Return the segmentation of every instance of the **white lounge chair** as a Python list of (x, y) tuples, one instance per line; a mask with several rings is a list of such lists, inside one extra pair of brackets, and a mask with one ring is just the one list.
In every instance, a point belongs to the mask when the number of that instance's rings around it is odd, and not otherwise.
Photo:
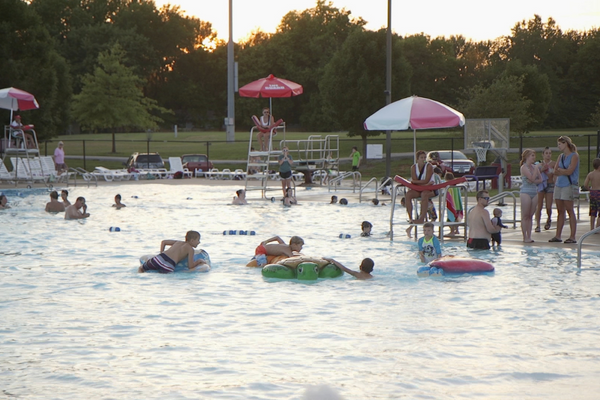
[(131, 180), (132, 174), (123, 169), (111, 170), (101, 166), (97, 166), (91, 174), (99, 178), (103, 178), (107, 181), (116, 181)]
[(233, 179), (233, 175), (230, 169), (229, 169), (226, 168), (221, 171), (221, 179), (228, 180), (229, 180)]
[(244, 180), (246, 177), (246, 172), (241, 169), (236, 169), (233, 173), (233, 179), (238, 180)]
[(184, 177), (186, 177), (191, 178), (193, 174), (188, 169), (183, 167), (182, 163), (181, 158), (177, 157), (169, 157), (169, 160), (168, 160), (170, 168), (169, 172), (169, 176), (173, 176), (175, 173), (180, 172), (182, 173)]
[(218, 168), (212, 168), (210, 171), (205, 173), (205, 177), (206, 177), (209, 179), (221, 179), (222, 175)]
[(0, 180), (3, 181), (9, 181), (11, 182), (15, 180), (15, 175), (14, 171), (10, 172), (8, 170), (3, 162), (0, 162)]

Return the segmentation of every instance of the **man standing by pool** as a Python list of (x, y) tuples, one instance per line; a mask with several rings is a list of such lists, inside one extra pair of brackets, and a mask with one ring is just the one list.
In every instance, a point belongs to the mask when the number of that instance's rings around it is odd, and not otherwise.
[(485, 208), (488, 204), (490, 198), (488, 191), (481, 190), (476, 194), (477, 204), (468, 215), (468, 237), (467, 246), (468, 248), (489, 250), (490, 246), (489, 242), (491, 238), (491, 234), (499, 232), (501, 228), (493, 226), (489, 213)]
[[(90, 214), (86, 212), (87, 208), (84, 197), (78, 197), (75, 203), (66, 207), (65, 212), (65, 220), (76, 219), (82, 219), (86, 218), (90, 216)], [(83, 207), (83, 212), (78, 211)]]

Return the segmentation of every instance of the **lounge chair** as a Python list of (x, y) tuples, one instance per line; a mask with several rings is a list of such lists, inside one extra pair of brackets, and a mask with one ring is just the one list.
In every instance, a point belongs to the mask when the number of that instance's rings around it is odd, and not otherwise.
[(221, 179), (222, 175), (218, 168), (212, 168), (210, 171), (205, 173), (205, 177), (206, 177), (209, 179)]
[(111, 170), (101, 166), (97, 166), (91, 174), (98, 178), (103, 178), (107, 181), (116, 181), (131, 180), (132, 174), (123, 169)]
[(15, 175), (14, 171), (10, 172), (8, 170), (3, 162), (0, 162), (0, 181), (7, 181), (11, 182), (15, 180)]
[(182, 163), (181, 158), (177, 157), (169, 157), (168, 162), (169, 162), (170, 170), (168, 171), (169, 175), (169, 176), (173, 176), (175, 173), (180, 172), (183, 174), (183, 177), (191, 178), (193, 174), (188, 169), (183, 167)]

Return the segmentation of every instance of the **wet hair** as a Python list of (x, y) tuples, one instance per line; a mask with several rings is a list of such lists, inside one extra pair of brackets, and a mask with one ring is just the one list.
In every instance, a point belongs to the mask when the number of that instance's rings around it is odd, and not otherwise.
[(431, 222), (427, 222), (423, 224), (423, 228), (434, 228), (434, 224)]
[(339, 204), (343, 205), (347, 205), (348, 203), (347, 199), (343, 198), (341, 200), (340, 198)]
[(496, 216), (496, 214), (502, 214), (502, 210), (499, 208), (495, 208), (493, 211), (493, 215)]
[(334, 196), (331, 197), (331, 201), (330, 204), (332, 204), (337, 203), (338, 199), (338, 197), (334, 195)]
[(289, 243), (290, 245), (295, 244), (304, 245), (304, 241), (301, 237), (297, 236), (292, 236)]
[(569, 148), (572, 151), (570, 152), (575, 152), (577, 151), (577, 147), (576, 146), (572, 141), (570, 137), (566, 136), (560, 136), (557, 140), (557, 141), (562, 143), (566, 143)]
[(593, 167), (594, 169), (598, 169), (599, 166), (600, 168), (600, 158), (595, 158), (593, 161)]
[(195, 231), (189, 231), (186, 233), (185, 240), (187, 242), (188, 242), (195, 239), (201, 240), (201, 236), (199, 232)]
[(240, 189), (236, 191), (237, 196), (239, 197), (241, 194), (242, 193), (244, 192), (244, 189)]
[(120, 194), (117, 194), (115, 197), (115, 199), (121, 200), (122, 198)]
[(520, 163), (521, 167), (524, 163), (525, 164), (526, 159), (532, 154), (535, 154), (535, 150), (531, 149), (528, 148), (523, 151)]
[(372, 202), (374, 205), (378, 205), (379, 204), (379, 200), (375, 198), (373, 200), (372, 198)]
[(373, 225), (368, 221), (363, 221), (361, 225), (361, 226), (363, 229), (369, 227), (367, 228), (372, 228)]
[(422, 150), (420, 150), (416, 152), (416, 157), (417, 159), (421, 156), (419, 155), (426, 155), (426, 152)]
[(52, 191), (50, 194), (50, 196), (51, 198), (56, 200), (56, 198), (57, 200), (59, 196), (57, 191)]
[(360, 265), (360, 270), (364, 272), (370, 273), (373, 271), (374, 265), (374, 261), (370, 258), (367, 258), (363, 259)]
[(2, 194), (0, 194), (0, 202), (4, 199), (6, 198), (7, 199), (6, 195)]
[(444, 179), (447, 181), (450, 180), (455, 179), (455, 177), (453, 173), (451, 172), (446, 172), (445, 177), (444, 175)]
[(76, 201), (81, 201), (85, 202), (85, 198), (80, 196), (80, 197), (77, 198)]
[(61, 194), (64, 194), (68, 196), (69, 194), (68, 190), (61, 190)]

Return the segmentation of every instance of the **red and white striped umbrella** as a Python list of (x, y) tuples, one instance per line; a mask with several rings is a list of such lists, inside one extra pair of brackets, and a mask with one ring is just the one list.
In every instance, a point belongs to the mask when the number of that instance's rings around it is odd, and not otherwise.
[(23, 111), (25, 110), (38, 109), (39, 105), (33, 95), (29, 93), (22, 90), (11, 87), (10, 88), (0, 89), (0, 108), (14, 111), (19, 110)]

